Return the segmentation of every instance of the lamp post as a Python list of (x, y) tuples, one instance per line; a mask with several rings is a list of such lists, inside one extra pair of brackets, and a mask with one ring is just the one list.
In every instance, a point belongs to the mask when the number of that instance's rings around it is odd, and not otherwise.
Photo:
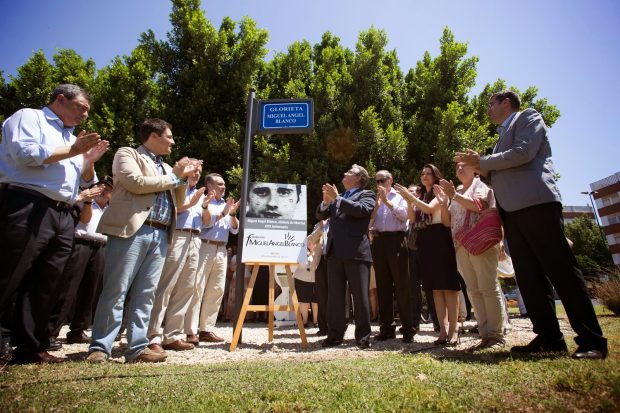
[[(604, 243), (609, 254), (611, 257), (611, 253), (610, 253), (608, 244), (601, 225), (599, 221), (598, 211), (597, 210), (592, 196), (593, 194), (597, 194), (597, 191), (589, 191), (585, 192), (579, 192), (584, 195), (588, 195), (590, 199), (592, 208), (595, 216), (595, 221), (596, 223)], [(613, 263), (613, 259), (612, 257), (612, 261)]]

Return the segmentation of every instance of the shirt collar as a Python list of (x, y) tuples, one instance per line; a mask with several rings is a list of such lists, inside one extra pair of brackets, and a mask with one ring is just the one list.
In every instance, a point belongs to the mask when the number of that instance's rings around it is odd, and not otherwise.
[(510, 124), (517, 112), (512, 112), (504, 121), (498, 128), (500, 131), (501, 132), (505, 131)]
[(159, 166), (160, 165), (162, 164), (163, 160), (164, 159), (160, 156), (157, 156), (150, 151), (146, 146), (142, 145), (146, 153), (155, 164)]
[(44, 106), (42, 110), (45, 116), (48, 121), (56, 123), (61, 129), (65, 129), (69, 131), (72, 134), (75, 128), (76, 127), (65, 127), (63, 121), (59, 118), (57, 114), (51, 110), (48, 106)]

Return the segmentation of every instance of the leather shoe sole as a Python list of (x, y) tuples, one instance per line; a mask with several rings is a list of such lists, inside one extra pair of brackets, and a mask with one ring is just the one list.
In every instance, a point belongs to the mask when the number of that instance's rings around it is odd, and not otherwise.
[(530, 353), (545, 353), (543, 352), (563, 353), (568, 351), (566, 345), (567, 344), (563, 341), (552, 345), (539, 343), (537, 342), (532, 342), (526, 345), (520, 346), (513, 346), (510, 350), (511, 352), (527, 354)]
[(199, 335), (199, 341), (204, 342), (214, 342), (216, 343), (225, 341), (225, 339), (218, 336), (212, 332), (200, 332)]
[(49, 345), (46, 351), (56, 351), (62, 349), (63, 345), (62, 343), (55, 338), (50, 338), (49, 343)]
[(102, 363), (107, 361), (108, 357), (106, 353), (101, 351), (93, 351), (87, 356), (86, 361), (93, 364)]
[(90, 338), (83, 332), (78, 333), (80, 334), (71, 334), (71, 332), (68, 332), (66, 336), (66, 340), (67, 344), (73, 344), (90, 343)]
[(16, 351), (13, 354), (12, 363), (17, 364), (42, 364), (46, 363), (53, 364), (66, 362), (69, 359), (54, 356), (45, 351), (43, 352), (27, 353), (23, 353)]
[(161, 344), (157, 343), (152, 343), (147, 346), (151, 351), (152, 351), (160, 354), (165, 352), (164, 349)]
[(593, 349), (595, 350), (579, 351), (579, 350), (574, 353), (571, 357), (574, 359), (583, 360), (588, 360), (605, 359), (607, 355), (607, 353), (600, 350)]
[(159, 353), (154, 352), (148, 347), (146, 347), (143, 352), (138, 355), (135, 359), (129, 360), (128, 359), (127, 363), (154, 363), (166, 361), (167, 355), (165, 352)]
[(336, 340), (326, 339), (321, 343), (321, 347), (325, 348), (334, 347), (338, 346), (342, 344), (342, 340)]
[(163, 349), (167, 350), (182, 351), (191, 350), (195, 348), (196, 347), (192, 344), (180, 339), (173, 342), (167, 344), (163, 344)]
[(385, 341), (390, 339), (394, 339), (396, 337), (394, 333), (390, 334), (389, 334), (380, 333), (376, 335), (375, 334), (374, 339), (380, 341)]
[(362, 340), (357, 340), (357, 342), (356, 343), (358, 348), (362, 349), (366, 349), (370, 347), (371, 345), (369, 340), (367, 339), (360, 339)]

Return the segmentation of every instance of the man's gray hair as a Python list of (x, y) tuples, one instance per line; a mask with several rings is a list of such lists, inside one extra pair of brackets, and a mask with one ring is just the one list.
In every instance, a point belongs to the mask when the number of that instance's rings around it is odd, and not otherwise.
[(360, 184), (361, 188), (365, 188), (369, 180), (369, 175), (366, 169), (363, 167), (359, 165), (355, 164), (353, 164), (351, 168), (353, 170), (357, 170), (356, 175), (360, 176)]
[(87, 91), (79, 86), (71, 84), (59, 84), (53, 91), (50, 98), (50, 104), (54, 102), (57, 98), (61, 94), (67, 98), (68, 100), (72, 100), (79, 96), (83, 96), (90, 104), (91, 98)]
[(388, 179), (393, 179), (393, 177), (391, 173), (387, 170), (380, 170), (376, 172), (376, 175), (378, 175), (380, 174), (384, 176)]

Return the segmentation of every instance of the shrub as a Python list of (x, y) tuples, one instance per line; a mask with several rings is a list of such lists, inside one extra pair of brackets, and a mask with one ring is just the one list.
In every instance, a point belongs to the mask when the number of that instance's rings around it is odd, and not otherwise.
[(602, 303), (606, 307), (616, 315), (620, 315), (620, 278), (617, 274), (609, 277), (609, 281), (595, 283), (593, 288), (595, 295)]

